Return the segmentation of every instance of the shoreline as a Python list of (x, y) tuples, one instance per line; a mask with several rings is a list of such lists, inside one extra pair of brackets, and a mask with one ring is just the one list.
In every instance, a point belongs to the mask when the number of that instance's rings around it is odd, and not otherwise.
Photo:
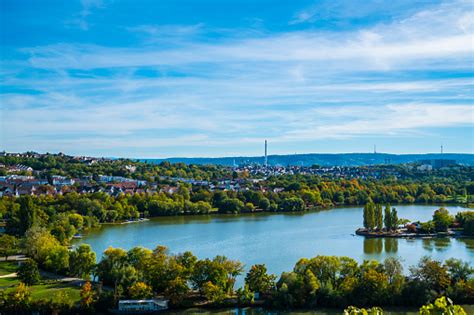
[(428, 233), (411, 233), (396, 231), (392, 232), (376, 231), (368, 231), (364, 228), (360, 228), (355, 231), (356, 235), (362, 236), (368, 238), (406, 238), (410, 239), (417, 238), (422, 239), (445, 238), (473, 238), (472, 236), (464, 235), (459, 231), (453, 232), (455, 231), (449, 230), (448, 232)]

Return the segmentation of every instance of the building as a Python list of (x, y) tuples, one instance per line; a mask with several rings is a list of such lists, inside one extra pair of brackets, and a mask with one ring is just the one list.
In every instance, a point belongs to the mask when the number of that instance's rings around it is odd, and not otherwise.
[(423, 165), (431, 165), (433, 169), (438, 169), (446, 167), (455, 166), (456, 164), (456, 160), (446, 159), (434, 159), (430, 160), (422, 160), (419, 162)]
[(118, 304), (118, 313), (129, 314), (142, 314), (154, 312), (168, 309), (168, 300), (160, 299), (146, 299), (142, 300), (120, 300)]

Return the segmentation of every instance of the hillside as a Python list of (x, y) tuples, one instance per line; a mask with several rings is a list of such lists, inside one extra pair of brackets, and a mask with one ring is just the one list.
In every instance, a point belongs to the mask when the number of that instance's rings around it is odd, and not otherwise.
[[(362, 153), (328, 154), (319, 154), (311, 153), (309, 154), (283, 155), (268, 155), (268, 161), (269, 165), (287, 165), (310, 166), (315, 164), (323, 166), (358, 166), (380, 164), (400, 164), (414, 162), (421, 160), (432, 159), (449, 159), (454, 160), (458, 163), (461, 164), (474, 166), (474, 154), (449, 153), (439, 154), (406, 154)], [(183, 162), (187, 164), (211, 164), (228, 166), (254, 163), (263, 164), (263, 156), (245, 157), (238, 157), (197, 158), (191, 158), (179, 157), (163, 159), (143, 159), (139, 160), (154, 163), (159, 163), (163, 161), (168, 161), (172, 163)]]

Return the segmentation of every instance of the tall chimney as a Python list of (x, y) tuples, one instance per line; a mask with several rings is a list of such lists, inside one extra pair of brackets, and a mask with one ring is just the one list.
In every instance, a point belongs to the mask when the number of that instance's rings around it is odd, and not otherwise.
[(268, 162), (267, 149), (267, 140), (265, 140), (265, 153), (264, 166), (266, 167), (268, 166)]

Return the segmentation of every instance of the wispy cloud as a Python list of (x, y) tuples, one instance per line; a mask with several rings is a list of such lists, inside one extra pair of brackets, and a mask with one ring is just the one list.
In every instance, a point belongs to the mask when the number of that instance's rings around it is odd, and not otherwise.
[(88, 16), (90, 16), (94, 10), (98, 9), (102, 9), (106, 6), (104, 0), (82, 0), (80, 1), (82, 9), (71, 19), (66, 20), (66, 25), (76, 26), (85, 31), (89, 30)]
[[(474, 120), (474, 108), (472, 102), (473, 80), (466, 73), (472, 72), (472, 62), (474, 35), (470, 5), (467, 1), (456, 1), (433, 6), (399, 18), (356, 29), (334, 31), (309, 29), (274, 32), (238, 32), (213, 28), (202, 23), (188, 25), (174, 24), (158, 25), (148, 24), (124, 27), (125, 35), (142, 40), (136, 45), (106, 45), (69, 42), (23, 48), (20, 52), (23, 59), (3, 73), (0, 83), (9, 90), (1, 94), (2, 110), (2, 146), (10, 150), (76, 151), (83, 148), (95, 152), (116, 152), (120, 150), (140, 152), (169, 148), (168, 156), (178, 148), (195, 148), (198, 155), (206, 155), (208, 147), (237, 148), (258, 143), (264, 138), (283, 144), (323, 140), (346, 139), (358, 140), (369, 137), (418, 137), (434, 128), (469, 128)], [(80, 17), (86, 22), (91, 11), (104, 5), (100, 2), (84, 2)], [(300, 14), (299, 19), (309, 21), (313, 16)], [(226, 36), (208, 37), (221, 31)]]

